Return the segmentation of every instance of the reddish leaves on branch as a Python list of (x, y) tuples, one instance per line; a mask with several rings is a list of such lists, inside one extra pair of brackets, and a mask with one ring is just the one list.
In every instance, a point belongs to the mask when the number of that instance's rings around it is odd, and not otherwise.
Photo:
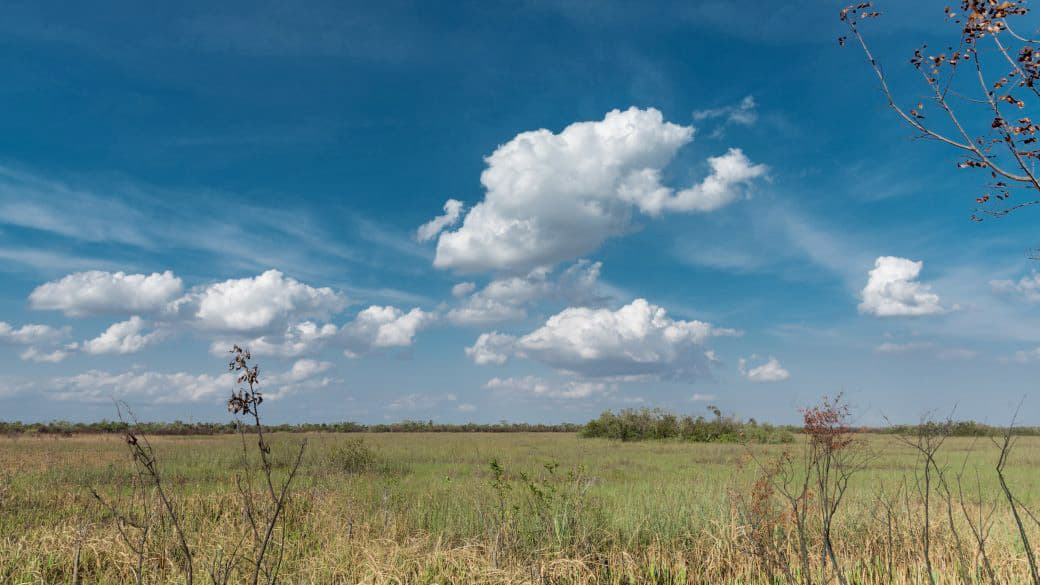
[(821, 448), (827, 452), (834, 452), (842, 450), (853, 443), (855, 431), (849, 424), (851, 414), (848, 406), (840, 394), (833, 399), (824, 396), (819, 405), (809, 408), (801, 409), (803, 420), (803, 429), (813, 445)]
[[(929, 98), (943, 115), (925, 119), (922, 102), (904, 110), (893, 95), (882, 67), (874, 57), (859, 28), (862, 21), (879, 17), (871, 2), (862, 2), (842, 8), (839, 18), (849, 28), (850, 36), (839, 38), (839, 44), (844, 46), (849, 38), (858, 41), (878, 79), (891, 108), (922, 137), (939, 141), (962, 152), (958, 168), (978, 168), (988, 171), (992, 195), (988, 193), (974, 198), (978, 206), (972, 220), (980, 221), (980, 214), (1000, 217), (1024, 206), (1040, 205), (1040, 171), (1035, 166), (1040, 154), (1036, 148), (1040, 127), (1024, 114), (1028, 100), (1023, 91), (1040, 99), (1040, 39), (1027, 38), (1015, 31), (1014, 18), (1028, 14), (1025, 0), (961, 0), (956, 8), (945, 7), (945, 18), (958, 28), (959, 40), (941, 52), (929, 54), (927, 45), (915, 49), (909, 62), (921, 75), (931, 94)], [(1010, 186), (1034, 191), (1033, 200), (1009, 204), (1012, 193)], [(969, 120), (961, 116), (960, 105), (973, 109), (980, 104), (984, 109)], [(955, 73), (959, 64), (971, 62), (971, 71), (958, 77)], [(987, 70), (998, 68), (995, 76)]]

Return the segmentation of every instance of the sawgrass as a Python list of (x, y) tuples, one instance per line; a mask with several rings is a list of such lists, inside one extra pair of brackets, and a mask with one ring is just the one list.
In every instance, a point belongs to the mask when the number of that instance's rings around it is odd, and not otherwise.
[[(290, 583), (756, 583), (765, 582), (761, 564), (751, 552), (735, 503), (760, 473), (749, 457), (765, 462), (787, 449), (797, 454), (800, 436), (793, 445), (704, 444), (675, 441), (620, 442), (561, 433), (462, 433), (316, 434), (312, 433), (287, 514), (282, 581)], [(75, 570), (84, 583), (133, 583), (136, 558), (118, 538), (115, 519), (91, 498), (90, 488), (124, 506), (130, 506), (134, 474), (123, 441), (115, 435), (0, 438), (0, 583), (70, 583)], [(914, 451), (891, 436), (873, 435), (865, 438), (875, 457), (855, 479), (839, 517), (834, 539), (852, 583), (926, 582), (920, 548), (920, 497), (914, 486), (918, 464)], [(165, 484), (169, 486), (200, 565), (231, 551), (244, 529), (234, 479), (241, 465), (242, 443), (235, 435), (153, 437)], [(952, 469), (964, 469), (965, 486), (998, 509), (988, 551), (999, 574), (1008, 582), (1028, 581), (1028, 566), (993, 471), (998, 451), (988, 439), (949, 438), (939, 458)], [(965, 532), (959, 549), (942, 511), (932, 509), (932, 563), (940, 582), (963, 582), (973, 549)], [(1007, 473), (1018, 497), (1030, 507), (1040, 503), (1040, 438), (1022, 437), (1014, 449)], [(147, 583), (183, 583), (173, 531), (157, 515), (145, 561)], [(276, 474), (285, 473), (298, 433), (273, 436)], [(878, 498), (902, 489), (895, 516), (884, 517)]]

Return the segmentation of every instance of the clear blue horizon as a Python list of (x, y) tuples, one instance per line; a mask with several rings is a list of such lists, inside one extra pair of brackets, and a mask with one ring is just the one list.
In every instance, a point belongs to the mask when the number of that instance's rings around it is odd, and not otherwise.
[[(647, 406), (700, 414), (709, 403), (738, 416), (779, 423), (796, 422), (799, 408), (844, 391), (862, 423), (913, 422), (928, 414), (1004, 424), (1024, 397), (1022, 423), (1040, 424), (1034, 381), (1040, 361), (1040, 275), (1024, 251), (1038, 246), (1035, 209), (977, 223), (968, 220), (985, 177), (957, 169), (953, 152), (919, 139), (890, 112), (860, 51), (838, 47), (840, 3), (711, 3), (534, 0), (508, 3), (419, 3), (185, 4), (159, 9), (121, 1), (81, 6), (12, 5), (0, 27), (0, 334), (0, 420), (111, 420), (116, 399), (129, 403), (142, 420), (226, 421), (226, 347), (248, 345), (261, 365), (270, 422), (382, 422), (412, 419), (446, 422), (583, 422), (604, 410)], [(909, 97), (921, 93), (906, 59), (920, 43), (943, 31), (942, 6), (891, 4), (886, 25), (866, 30), (894, 85)]]

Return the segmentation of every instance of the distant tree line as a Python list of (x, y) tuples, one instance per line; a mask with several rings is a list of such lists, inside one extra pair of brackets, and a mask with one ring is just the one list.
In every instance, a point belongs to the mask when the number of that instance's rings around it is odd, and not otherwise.
[[(138, 433), (153, 435), (214, 435), (235, 433), (239, 430), (236, 422), (217, 423), (209, 422), (138, 422), (133, 424), (121, 421), (102, 420), (98, 422), (78, 422), (58, 421), (25, 423), (18, 421), (8, 422), (0, 421), (0, 434), (11, 435), (49, 435), (68, 436), (78, 434), (123, 434), (132, 429)], [(573, 423), (547, 424), (535, 424), (502, 422), (490, 424), (451, 424), (422, 421), (406, 420), (398, 422), (367, 425), (353, 422), (282, 424), (263, 426), (263, 432), (296, 433), (320, 432), (339, 433), (444, 432), (477, 432), (500, 433), (535, 432), (555, 432), (578, 433), (584, 425)], [(245, 432), (254, 432), (246, 427)]]
[[(664, 410), (644, 408), (604, 412), (597, 418), (583, 425), (575, 423), (541, 424), (501, 422), (490, 424), (452, 424), (410, 420), (369, 425), (351, 422), (264, 425), (264, 432), (293, 433), (325, 432), (330, 433), (454, 432), (515, 433), (579, 433), (585, 437), (598, 437), (629, 441), (660, 439), (675, 439), (696, 442), (731, 442), (788, 443), (803, 429), (798, 425), (775, 425), (728, 416), (713, 408), (709, 417), (678, 414)], [(119, 421), (103, 420), (91, 423), (60, 421), (26, 423), (0, 421), (0, 434), (12, 436), (25, 435), (69, 436), (79, 434), (124, 434), (130, 430), (151, 435), (218, 435), (238, 432), (237, 422), (139, 422), (135, 424)], [(1008, 429), (968, 420), (858, 428), (858, 432), (899, 435), (913, 435), (932, 431), (949, 436), (974, 437), (999, 437)], [(1040, 436), (1040, 427), (1021, 426), (1013, 428), (1013, 434), (1019, 436)]]

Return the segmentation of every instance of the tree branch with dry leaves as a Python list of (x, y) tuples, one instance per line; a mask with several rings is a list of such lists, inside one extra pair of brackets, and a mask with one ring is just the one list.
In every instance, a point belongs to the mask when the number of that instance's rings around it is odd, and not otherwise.
[[(1002, 217), (1024, 207), (1040, 204), (1040, 177), (1036, 165), (1040, 155), (1037, 134), (1040, 128), (1029, 115), (1029, 108), (1040, 104), (1040, 41), (1018, 34), (1011, 26), (1011, 21), (1024, 17), (1029, 11), (1024, 0), (962, 0), (957, 8), (944, 8), (944, 18), (957, 29), (957, 41), (938, 51), (922, 46), (914, 51), (908, 62), (920, 75), (928, 91), (927, 97), (905, 107), (893, 92), (889, 80), (862, 32), (865, 23), (882, 17), (871, 2), (862, 2), (842, 9), (839, 16), (850, 32), (837, 40), (844, 47), (851, 36), (862, 50), (890, 108), (922, 138), (945, 144), (960, 154), (958, 168), (980, 170), (988, 174), (985, 191), (976, 197), (972, 219), (979, 222), (985, 217)], [(941, 115), (933, 119), (926, 116), (927, 104), (934, 106)], [(957, 71), (970, 66), (970, 79), (958, 79)], [(1028, 104), (1022, 96), (1033, 97)]]

